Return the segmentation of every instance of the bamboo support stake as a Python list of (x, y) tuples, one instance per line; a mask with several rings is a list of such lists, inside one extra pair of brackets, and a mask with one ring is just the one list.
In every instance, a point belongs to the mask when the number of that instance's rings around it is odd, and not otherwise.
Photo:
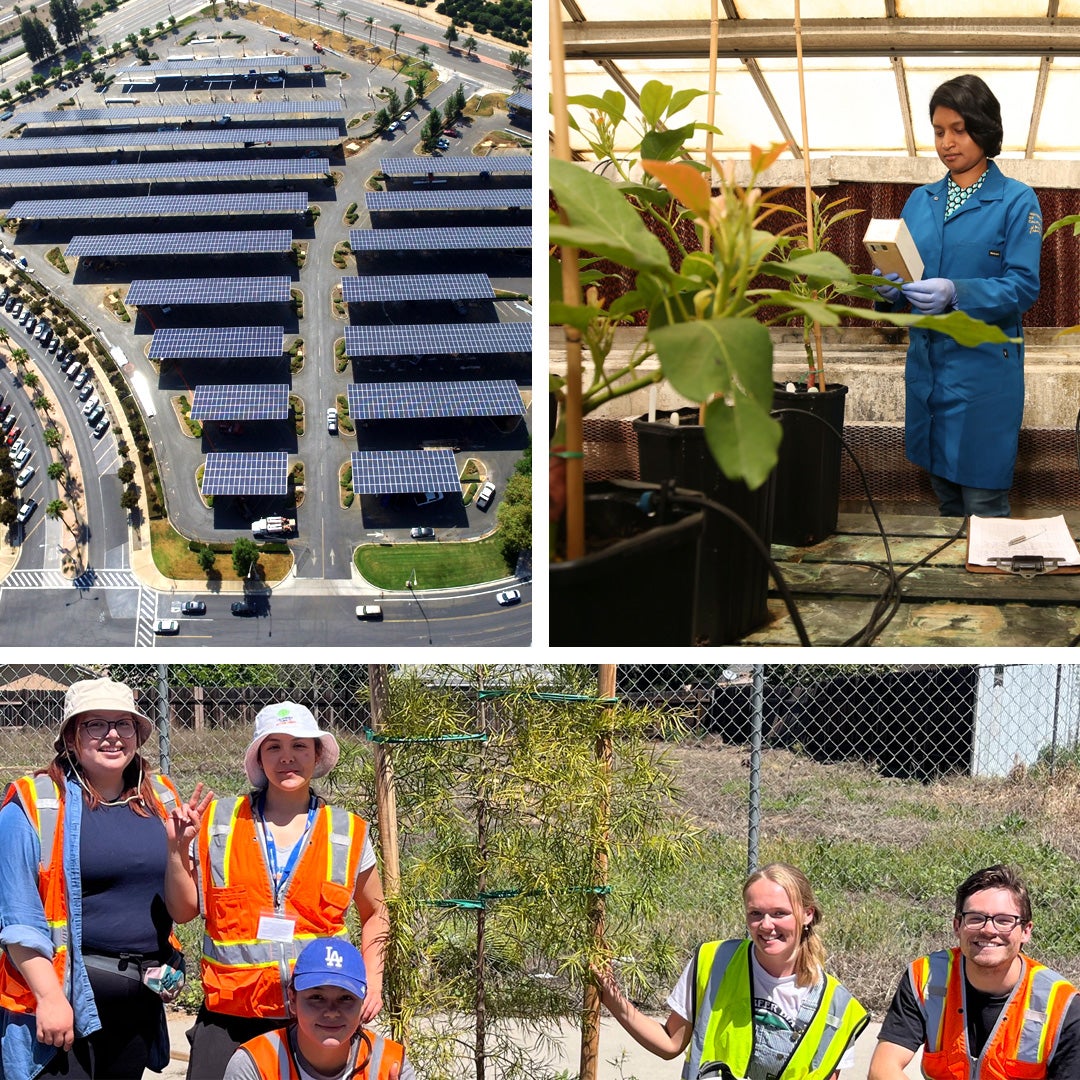
[[(810, 158), (802, 44), (802, 35), (800, 8), (800, 0), (794, 0), (794, 24), (801, 126), (802, 154), (804, 174), (805, 206), (808, 244), (811, 251), (815, 246), (814, 233), (811, 165)], [(824, 392), (826, 388), (823, 358), (823, 345), (821, 325), (814, 319), (812, 323), (814, 340), (815, 360), (815, 369), (811, 373), (811, 381), (816, 374), (819, 390)]]
[[(594, 843), (595, 847), (593, 888), (600, 889), (608, 885), (608, 850), (611, 809), (610, 796), (613, 748), (610, 722), (614, 709), (604, 709), (605, 727), (597, 739), (595, 753), (600, 773), (601, 786), (594, 821)], [(596, 1080), (599, 1055), (599, 1032), (601, 1001), (600, 988), (594, 976), (585, 982), (583, 998), (579, 1071), (579, 1080)], [(601, 892), (590, 893), (588, 905), (588, 920), (595, 956), (602, 950), (605, 931), (605, 899)], [(607, 700), (614, 699), (617, 665), (601, 663), (598, 674), (598, 697)]]
[[(566, 559), (575, 559), (584, 556), (584, 472), (582, 422), (582, 367), (581, 334), (576, 328), (564, 326), (567, 357), (567, 371), (565, 391), (565, 493)], [(566, 161), (571, 161), (565, 69), (565, 53), (560, 15), (561, 5), (553, 0), (549, 5), (554, 156)], [(579, 306), (581, 299), (577, 249), (563, 246), (561, 250), (561, 270), (564, 302)]]
[[(382, 875), (385, 892), (388, 897), (395, 897), (400, 891), (400, 873), (397, 826), (396, 795), (393, 766), (389, 751), (382, 743), (374, 742), (375, 781)], [(389, 707), (388, 675), (386, 665), (368, 664), (372, 731), (377, 733), (383, 728)]]
[[(718, 0), (711, 0), (710, 5), (709, 60), (708, 78), (707, 121), (710, 129), (715, 125), (716, 80), (717, 76), (719, 20), (718, 15)], [(710, 193), (713, 185), (714, 137), (711, 129), (706, 132), (705, 154), (709, 172)], [(703, 236), (703, 250), (707, 252), (711, 251), (711, 234), (706, 227)], [(703, 402), (699, 407), (699, 424), (704, 426), (707, 403)]]

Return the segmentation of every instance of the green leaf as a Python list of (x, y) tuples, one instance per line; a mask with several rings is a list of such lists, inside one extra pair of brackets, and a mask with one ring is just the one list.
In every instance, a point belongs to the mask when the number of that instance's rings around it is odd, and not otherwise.
[(731, 406), (722, 399), (713, 400), (706, 406), (705, 423), (706, 441), (722, 472), (731, 480), (743, 480), (752, 491), (764, 483), (776, 465), (782, 433), (781, 424), (769, 415), (769, 409), (753, 399), (738, 394)]
[(620, 91), (606, 90), (602, 97), (587, 94), (572, 96), (567, 99), (568, 105), (577, 105), (604, 113), (609, 116), (615, 124), (621, 123), (625, 116), (626, 98)]
[(622, 319), (627, 318), (648, 307), (641, 292), (635, 289), (627, 292), (613, 301), (608, 308), (609, 315), (614, 319)]
[(864, 308), (855, 308), (831, 303), (830, 308), (842, 317), (851, 317), (866, 321), (884, 322), (901, 327), (916, 327), (941, 332), (952, 338), (965, 347), (972, 347), (986, 343), (1021, 343), (1023, 338), (1008, 336), (1000, 327), (975, 319), (960, 310), (940, 315), (922, 315), (914, 313), (902, 313), (882, 312)]
[(786, 261), (767, 265), (764, 269), (769, 273), (791, 281), (797, 278), (805, 279), (811, 288), (818, 288), (835, 283), (855, 284), (855, 276), (853, 272), (842, 259), (832, 253), (824, 251), (812, 251), (797, 248), (793, 249)]
[(647, 230), (638, 213), (626, 200), (614, 184), (575, 165), (553, 158), (549, 165), (550, 186), (571, 224), (552, 223), (549, 232), (549, 241), (583, 248), (633, 269), (649, 269), (658, 274), (671, 274), (670, 259), (659, 239)]
[(694, 401), (703, 402), (717, 394), (726, 395), (736, 383), (741, 391), (757, 398), (767, 411), (772, 399), (772, 343), (768, 329), (752, 318), (728, 319), (695, 320), (656, 327), (650, 322), (649, 335), (655, 345), (664, 375), (678, 392)]
[(660, 122), (665, 109), (672, 97), (672, 86), (660, 82), (656, 80), (649, 80), (643, 87), (640, 94), (639, 108), (643, 117), (651, 128), (655, 128)]
[(1043, 235), (1044, 240), (1060, 228), (1070, 225), (1074, 227), (1074, 235), (1080, 235), (1080, 215), (1069, 215), (1054, 222), (1045, 228)]
[(641, 157), (659, 161), (667, 161), (677, 156), (682, 150), (687, 140), (693, 136), (696, 125), (692, 123), (683, 127), (661, 131), (651, 131), (646, 134), (641, 143)]
[(561, 301), (552, 300), (549, 304), (549, 319), (550, 325), (571, 325), (584, 333), (598, 313), (596, 309), (588, 306), (567, 304)]
[(671, 117), (685, 108), (694, 100), (700, 96), (706, 95), (709, 91), (693, 88), (676, 91), (671, 97), (670, 103), (667, 109), (667, 117)]

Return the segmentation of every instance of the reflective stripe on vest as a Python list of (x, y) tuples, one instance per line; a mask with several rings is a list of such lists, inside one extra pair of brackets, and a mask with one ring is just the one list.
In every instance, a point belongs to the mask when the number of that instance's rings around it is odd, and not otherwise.
[[(206, 816), (200, 838), (200, 894), (206, 924), (203, 941), (202, 972), (208, 1008), (233, 1015), (282, 1016), (286, 1014), (285, 986), (296, 958), (307, 942), (319, 937), (349, 938), (344, 917), (353, 892), (367, 830), (365, 823), (347, 810), (326, 805), (319, 808), (312, 827), (302, 841), (296, 865), (283, 893), (275, 900), (268, 867), (258, 835), (250, 796), (217, 800)], [(259, 918), (272, 912), (295, 920), (291, 942), (259, 938)]]
[[(1021, 954), (1023, 971), (977, 1060), (972, 1075), (982, 1075), (984, 1065), (1001, 1059), (1022, 1063), (1030, 1069), (1026, 1076), (1044, 1076), (1071, 1001), (1077, 991), (1057, 973)], [(911, 965), (910, 976), (926, 1027), (926, 1051), (940, 1056), (928, 1061), (924, 1052), (924, 1076), (935, 1077), (940, 1069), (948, 1069), (947, 1076), (952, 1077), (971, 1060), (971, 1048), (967, 1045), (966, 1014), (966, 988), (960, 951), (957, 947), (918, 959)], [(995, 1066), (991, 1064), (988, 1071), (995, 1076)]]
[[(38, 836), (40, 848), (39, 887), (44, 912), (54, 951), (52, 962), (59, 983), (66, 997), (70, 997), (71, 975), (68, 950), (69, 932), (63, 850), (63, 801), (53, 780), (46, 774), (20, 778), (9, 785), (3, 803), (18, 799)], [(0, 957), (0, 1006), (13, 1012), (32, 1012), (36, 1006), (36, 1000), (15, 964), (5, 952)], [(151, 776), (151, 783), (157, 802), (156, 811), (162, 819), (178, 801), (176, 791), (165, 776)]]
[[(261, 1080), (299, 1080), (287, 1042), (287, 1029), (278, 1029), (248, 1041), (241, 1046), (249, 1055), (259, 1071)], [(402, 1045), (382, 1037), (371, 1031), (365, 1031), (371, 1045), (371, 1054), (365, 1067), (359, 1072), (353, 1074), (355, 1080), (388, 1080), (390, 1069), (396, 1064), (400, 1066), (404, 1058), (404, 1049)]]
[[(694, 1029), (683, 1071), (684, 1080), (697, 1080), (702, 1066), (722, 1061), (737, 1075), (750, 1075), (754, 1040), (749, 940), (705, 943), (698, 951), (695, 984)], [(869, 1021), (865, 1009), (833, 977), (826, 975), (819, 997), (805, 1003), (794, 1028), (801, 1032), (780, 1076), (825, 1080), (832, 1075), (847, 1048)]]

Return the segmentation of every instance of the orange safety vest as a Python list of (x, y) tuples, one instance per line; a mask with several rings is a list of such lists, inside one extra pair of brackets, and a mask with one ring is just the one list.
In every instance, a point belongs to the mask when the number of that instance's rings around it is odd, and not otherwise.
[[(240, 1048), (249, 1054), (264, 1080), (299, 1080), (296, 1062), (288, 1047), (288, 1030), (283, 1028), (256, 1037), (243, 1044)], [(372, 1048), (370, 1058), (362, 1071), (353, 1074), (353, 1080), (389, 1080), (391, 1066), (397, 1064), (400, 1068), (404, 1059), (404, 1047), (400, 1044), (385, 1038), (365, 1029), (365, 1033), (371, 1042)]]
[[(9, 784), (0, 807), (17, 798), (37, 833), (41, 851), (38, 888), (54, 949), (52, 960), (58, 981), (66, 996), (70, 998), (69, 929), (63, 853), (64, 800), (54, 781), (46, 774), (19, 778)], [(17, 1013), (33, 1013), (36, 1009), (36, 998), (7, 952), (0, 953), (0, 1008)], [(155, 810), (163, 819), (179, 801), (179, 795), (171, 780), (160, 774), (150, 777), (156, 798)]]
[(921, 1070), (928, 1080), (1038, 1080), (1045, 1077), (1068, 1007), (1078, 991), (1059, 974), (1021, 954), (1024, 968), (991, 1035), (977, 1059), (970, 1055), (967, 1043), (967, 1006), (963, 959), (958, 947), (920, 958), (911, 964), (909, 974), (927, 1030)]
[[(200, 905), (205, 921), (201, 970), (205, 1004), (210, 1010), (231, 1015), (271, 1018), (287, 1016), (286, 989), (296, 957), (309, 940), (335, 935), (347, 939), (345, 917), (355, 886), (368, 825), (347, 810), (325, 805), (319, 808), (286, 886), (276, 903), (271, 876), (254, 818), (251, 796), (216, 800), (202, 819), (198, 848)], [(295, 920), (291, 942), (259, 938), (260, 918), (272, 914)]]

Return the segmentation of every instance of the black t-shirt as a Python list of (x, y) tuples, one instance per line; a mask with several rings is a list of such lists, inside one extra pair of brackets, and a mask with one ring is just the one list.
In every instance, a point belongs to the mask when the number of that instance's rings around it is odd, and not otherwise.
[[(916, 1051), (925, 1044), (925, 1025), (909, 975), (905, 971), (882, 1024), (878, 1038)], [(1067, 1010), (1061, 1033), (1047, 1072), (1047, 1080), (1076, 1080), (1080, 1075), (1080, 995), (1073, 998)], [(975, 989), (968, 981), (965, 988), (969, 1011), (967, 1030), (968, 1051), (975, 1057), (981, 1052), (1009, 996), (994, 996)]]
[(172, 924), (164, 900), (164, 883), (167, 860), (167, 841), (163, 821), (154, 813), (142, 818), (126, 806), (100, 806), (92, 812), (84, 804), (80, 840), (80, 859), (83, 895), (83, 950), (111, 955), (126, 952), (162, 956), (168, 948), (168, 937)]

